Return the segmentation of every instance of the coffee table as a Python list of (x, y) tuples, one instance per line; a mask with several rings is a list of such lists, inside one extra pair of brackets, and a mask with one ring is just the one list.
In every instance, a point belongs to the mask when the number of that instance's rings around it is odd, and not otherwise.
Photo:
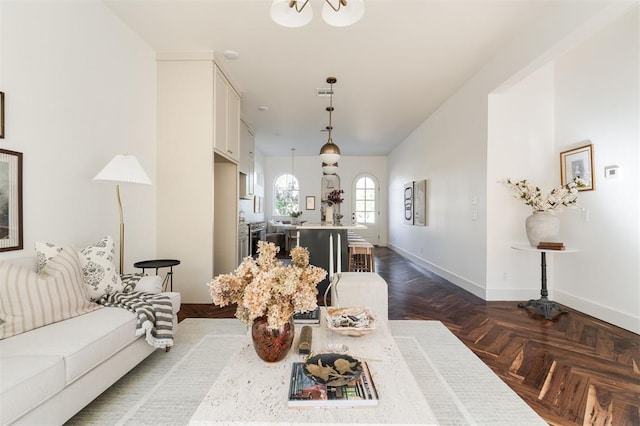
[[(266, 423), (273, 424), (420, 424), (424, 425), (437, 424), (437, 420), (400, 351), (385, 322), (380, 323), (375, 331), (362, 337), (347, 337), (331, 331), (326, 327), (324, 307), (321, 311), (321, 324), (313, 327), (312, 352), (321, 353), (323, 346), (343, 344), (348, 346), (350, 354), (368, 363), (379, 395), (379, 405), (374, 407), (288, 408), (287, 399), (292, 363), (305, 360), (293, 350), (283, 362), (276, 364), (267, 364), (260, 360), (255, 353), (249, 339), (228, 362), (191, 418), (189, 425)], [(302, 327), (297, 325), (295, 347)]]

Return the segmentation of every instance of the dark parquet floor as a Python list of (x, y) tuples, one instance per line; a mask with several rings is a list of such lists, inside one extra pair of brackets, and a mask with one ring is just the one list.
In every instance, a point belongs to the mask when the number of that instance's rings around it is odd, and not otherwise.
[[(389, 284), (389, 320), (437, 320), (442, 322), (542, 417), (551, 425), (640, 426), (640, 336), (574, 310), (548, 321), (541, 315), (519, 307), (513, 302), (485, 302), (384, 247), (378, 247), (376, 251), (376, 270)], [(218, 308), (212, 305), (183, 304), (178, 317), (232, 318), (236, 308)]]

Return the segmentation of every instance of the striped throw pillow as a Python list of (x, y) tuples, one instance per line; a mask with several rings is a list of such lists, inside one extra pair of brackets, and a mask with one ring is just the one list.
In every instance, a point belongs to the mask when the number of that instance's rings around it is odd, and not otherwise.
[(62, 250), (57, 256), (50, 260), (42, 271), (38, 273), (26, 268), (6, 262), (0, 261), (0, 318), (3, 322), (0, 326), (0, 340), (12, 336), (43, 326), (90, 312), (102, 307), (89, 301), (87, 290), (83, 282), (83, 275), (78, 256), (75, 250), (69, 247)]

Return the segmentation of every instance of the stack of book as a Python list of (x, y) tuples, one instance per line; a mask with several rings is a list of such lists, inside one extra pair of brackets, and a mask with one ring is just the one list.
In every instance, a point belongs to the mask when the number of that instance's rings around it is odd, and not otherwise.
[(361, 375), (353, 381), (346, 385), (342, 386), (333, 386), (317, 383), (305, 374), (304, 369), (304, 363), (300, 362), (294, 362), (291, 375), (288, 402), (289, 407), (345, 407), (378, 406), (378, 394), (372, 379), (367, 363), (362, 361), (363, 371)]
[(320, 308), (316, 307), (313, 311), (310, 311), (302, 313), (298, 313), (294, 314), (293, 319), (295, 324), (319, 324), (320, 320)]
[(565, 246), (564, 243), (560, 242), (540, 242), (537, 247), (538, 249), (543, 250), (565, 250)]

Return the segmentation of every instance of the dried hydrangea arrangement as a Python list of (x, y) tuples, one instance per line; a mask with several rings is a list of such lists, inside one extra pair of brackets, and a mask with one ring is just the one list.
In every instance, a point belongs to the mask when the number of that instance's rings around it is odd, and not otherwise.
[(209, 284), (210, 293), (214, 304), (222, 307), (232, 304), (237, 304), (236, 317), (250, 326), (257, 317), (266, 316), (270, 328), (280, 329), (287, 323), (294, 313), (310, 311), (317, 307), (317, 284), (326, 277), (327, 272), (323, 269), (309, 264), (309, 251), (303, 247), (296, 247), (291, 250), (291, 264), (287, 265), (275, 258), (280, 248), (269, 242), (259, 241), (257, 260), (247, 256), (233, 273), (217, 275)]

